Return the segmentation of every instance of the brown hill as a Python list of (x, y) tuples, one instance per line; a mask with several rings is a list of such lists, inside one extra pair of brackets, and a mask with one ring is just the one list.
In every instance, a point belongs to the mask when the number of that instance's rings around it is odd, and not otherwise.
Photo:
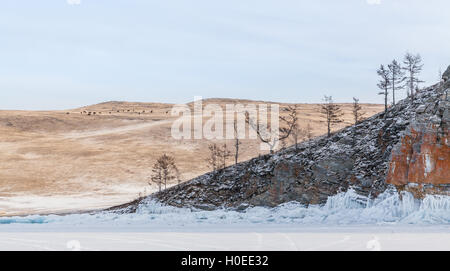
[[(107, 102), (65, 111), (0, 111), (0, 181), (0, 215), (12, 214), (56, 212), (100, 208), (128, 201), (137, 197), (139, 193), (149, 193), (156, 188), (147, 185), (152, 166), (158, 156), (165, 153), (175, 156), (183, 181), (210, 171), (205, 161), (208, 154), (208, 145), (212, 142), (205, 140), (175, 140), (170, 135), (171, 125), (175, 118), (170, 113), (173, 104), (118, 102)], [(326, 129), (318, 104), (299, 104), (300, 122), (303, 127), (310, 123), (315, 136), (325, 133)], [(259, 141), (244, 139), (239, 160), (243, 161), (259, 155)], [(334, 129), (339, 129), (351, 124), (351, 104), (342, 104), (345, 121)], [(208, 99), (202, 104), (215, 103), (222, 105), (232, 102), (247, 104), (260, 102), (253, 101), (222, 99)], [(369, 117), (383, 109), (383, 105), (363, 104), (363, 109)]]

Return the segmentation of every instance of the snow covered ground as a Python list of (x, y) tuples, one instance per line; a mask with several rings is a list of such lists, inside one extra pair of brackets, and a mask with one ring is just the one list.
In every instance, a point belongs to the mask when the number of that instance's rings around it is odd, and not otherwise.
[(0, 217), (0, 250), (11, 249), (29, 249), (48, 250), (77, 249), (102, 250), (106, 249), (155, 250), (366, 250), (428, 249), (450, 250), (450, 196), (428, 196), (422, 200), (416, 200), (409, 193), (404, 193), (400, 196), (392, 191), (386, 192), (374, 200), (369, 200), (350, 191), (329, 198), (325, 206), (312, 206), (306, 207), (294, 202), (288, 203), (275, 208), (253, 207), (241, 212), (232, 210), (202, 211), (167, 206), (151, 201), (142, 204), (135, 214), (122, 214), (106, 212), (92, 214), (84, 214), (13, 217)]
[(77, 193), (73, 192), (67, 195), (61, 195), (49, 193), (51, 195), (36, 195), (28, 193), (13, 193), (2, 196), (0, 195), (0, 216), (19, 216), (29, 214), (52, 214), (76, 212), (81, 210), (86, 211), (105, 209), (111, 206), (118, 205), (128, 201), (133, 201), (141, 195), (148, 195), (157, 191), (157, 187), (150, 187), (143, 189), (142, 185), (126, 183), (120, 184), (110, 184), (107, 186), (90, 182), (91, 192)]
[(398, 250), (450, 250), (450, 234), (439, 232), (393, 232), (376, 230), (373, 232), (357, 230), (349, 228), (336, 230), (332, 228), (328, 229), (329, 232), (317, 232), (316, 229), (308, 228), (297, 232), (293, 231), (273, 232), (264, 231), (250, 232), (143, 232), (63, 232), (44, 233), (16, 232), (8, 233), (0, 232), (0, 250), (89, 250), (93, 251), (100, 250), (168, 250), (193, 251), (214, 250), (228, 251), (251, 250), (301, 250), (305, 251), (312, 250), (356, 250), (365, 251)]

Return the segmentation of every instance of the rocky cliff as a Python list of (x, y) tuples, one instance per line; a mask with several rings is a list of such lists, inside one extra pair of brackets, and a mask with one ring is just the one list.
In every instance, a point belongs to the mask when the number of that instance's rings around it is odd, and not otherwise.
[(448, 90), (445, 86), (437, 85), (420, 91), (412, 101), (408, 98), (389, 108), (387, 112), (375, 115), (354, 126), (346, 128), (336, 133), (329, 138), (321, 137), (303, 143), (296, 149), (292, 147), (271, 155), (265, 155), (214, 173), (209, 173), (150, 196), (164, 203), (175, 206), (188, 206), (210, 210), (222, 207), (243, 208), (250, 206), (273, 206), (290, 201), (296, 201), (305, 205), (325, 203), (328, 197), (352, 188), (361, 195), (375, 197), (390, 187), (395, 186), (401, 190), (409, 190), (419, 197), (425, 193), (439, 193), (448, 194), (450, 190), (449, 114), (450, 102), (446, 94)]
[(446, 87), (440, 87), (444, 92), (436, 92), (441, 96), (437, 99), (433, 96), (422, 95), (422, 99), (416, 102), (418, 105), (415, 110), (415, 114), (410, 124), (402, 135), (401, 142), (394, 147), (390, 160), (389, 170), (386, 179), (386, 183), (393, 184), (399, 188), (408, 190), (415, 193), (418, 196), (428, 193), (448, 192), (450, 183), (450, 139), (449, 135), (450, 111), (450, 101)]
[(448, 82), (450, 78), (450, 65), (444, 73), (443, 72), (442, 78), (444, 82)]

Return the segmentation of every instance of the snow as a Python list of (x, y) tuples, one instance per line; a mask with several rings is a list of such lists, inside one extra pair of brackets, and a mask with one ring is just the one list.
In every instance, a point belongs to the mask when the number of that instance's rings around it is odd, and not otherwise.
[(214, 211), (207, 211), (166, 206), (152, 200), (148, 200), (141, 204), (136, 213), (129, 213), (99, 212), (91, 214), (51, 215), (40, 216), (36, 215), (21, 217), (0, 217), (0, 232), (5, 225), (41, 224), (62, 229), (77, 226), (88, 228), (92, 226), (98, 227), (126, 229), (128, 227), (149, 227), (155, 230), (171, 227), (178, 228), (193, 228), (204, 225), (212, 226), (259, 225), (294, 225), (298, 226), (325, 225), (406, 225), (410, 224), (421, 225), (450, 225), (450, 196), (428, 195), (422, 200), (415, 199), (411, 194), (406, 192), (386, 191), (377, 198), (372, 200), (357, 194), (353, 189), (329, 198), (325, 206), (315, 205), (306, 207), (296, 202), (289, 202), (274, 208), (258, 207), (252, 207), (242, 211), (226, 209), (221, 209)]
[(348, 229), (331, 233), (327, 232), (320, 232), (310, 228), (305, 232), (286, 231), (280, 232), (200, 232), (96, 232), (71, 232), (57, 233), (40, 232), (0, 233), (0, 250), (108, 250), (173, 250), (190, 251), (219, 250), (223, 251), (276, 250), (338, 250), (342, 251), (349, 250), (450, 250), (450, 234), (439, 232), (424, 233), (416, 232), (399, 233), (390, 231), (380, 232), (375, 231), (369, 232), (350, 232), (354, 229)]
[(81, 210), (86, 211), (99, 210), (125, 202), (135, 200), (140, 193), (144, 196), (157, 191), (157, 187), (151, 187), (143, 189), (141, 184), (123, 184), (110, 184), (107, 188), (101, 187), (104, 191), (101, 193), (96, 190), (97, 184), (93, 185), (94, 192), (82, 193), (75, 193), (68, 195), (60, 195), (56, 194), (46, 195), (37, 195), (21, 193), (11, 193), (4, 197), (0, 196), (0, 216), (8, 216), (28, 214), (37, 214), (64, 213), (75, 212)]
[(395, 191), (387, 191), (372, 201), (350, 190), (329, 198), (326, 204), (306, 207), (294, 202), (287, 203), (274, 208), (253, 207), (241, 212), (224, 209), (213, 211), (205, 211), (165, 206), (157, 202), (149, 200), (141, 205), (135, 214), (122, 214), (110, 212), (87, 214), (5, 217), (0, 217), (0, 250), (202, 250), (450, 250), (450, 196), (427, 195), (423, 200), (414, 199), (410, 193), (399, 194)]
[(434, 169), (434, 165), (432, 163), (432, 159), (431, 159), (429, 154), (425, 154), (425, 173), (424, 171), (425, 177), (426, 177), (428, 173), (432, 172)]

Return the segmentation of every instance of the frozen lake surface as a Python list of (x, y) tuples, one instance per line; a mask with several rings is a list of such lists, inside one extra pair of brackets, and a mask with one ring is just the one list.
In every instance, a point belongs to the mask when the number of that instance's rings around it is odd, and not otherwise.
[(284, 204), (274, 208), (255, 207), (242, 211), (224, 209), (213, 211), (203, 211), (165, 206), (150, 200), (141, 205), (136, 213), (124, 214), (101, 212), (93, 214), (51, 215), (44, 216), (0, 217), (0, 250), (63, 250), (68, 249), (107, 250), (405, 250), (450, 250), (450, 196), (428, 196), (422, 200), (417, 200), (407, 193), (386, 192), (373, 201), (349, 191), (329, 198), (327, 204), (306, 207), (294, 202)]
[(434, 229), (430, 232), (416, 231), (407, 228), (399, 229), (386, 229), (337, 228), (332, 227), (323, 232), (310, 228), (288, 230), (281, 228), (282, 232), (254, 229), (258, 231), (220, 232), (50, 232), (0, 232), (0, 250), (128, 250), (179, 250), (183, 251), (216, 250), (226, 251), (231, 250), (348, 250), (374, 251), (379, 250), (450, 250), (450, 235), (447, 228), (444, 232), (438, 232), (444, 229)]

